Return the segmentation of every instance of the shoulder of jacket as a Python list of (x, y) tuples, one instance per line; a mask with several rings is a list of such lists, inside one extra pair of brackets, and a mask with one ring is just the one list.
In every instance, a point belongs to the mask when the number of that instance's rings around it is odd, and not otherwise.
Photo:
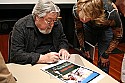
[(114, 9), (115, 9), (112, 4), (112, 3), (114, 3), (109, 0), (102, 0), (103, 2), (104, 11), (105, 10), (110, 12)]

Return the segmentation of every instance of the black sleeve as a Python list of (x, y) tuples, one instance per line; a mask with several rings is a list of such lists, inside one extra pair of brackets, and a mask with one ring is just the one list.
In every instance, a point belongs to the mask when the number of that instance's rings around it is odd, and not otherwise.
[[(109, 18), (107, 19), (111, 20), (111, 23), (110, 24), (112, 28), (113, 34), (113, 39), (112, 39), (108, 48), (106, 51), (106, 53), (111, 53), (112, 50), (115, 49), (122, 38), (123, 34), (122, 22), (120, 18), (120, 16), (117, 9), (114, 7), (113, 6), (113, 5), (109, 7), (110, 8), (109, 11), (110, 10), (109, 12), (108, 10), (109, 16), (108, 15)], [(112, 10), (110, 7), (111, 7), (113, 8)]]
[(68, 51), (69, 47), (68, 45), (68, 41), (65, 34), (64, 33), (63, 27), (61, 22), (59, 20), (58, 22), (58, 26), (57, 26), (60, 30), (59, 35), (60, 33), (59, 39), (58, 37), (59, 41), (59, 50), (62, 49), (64, 49)]
[(121, 28), (122, 27), (121, 23), (122, 24), (120, 17), (120, 16), (117, 10), (114, 10), (113, 12), (113, 9), (109, 17), (110, 20), (114, 21), (113, 29), (114, 28)]
[(85, 48), (84, 47), (84, 31), (83, 24), (80, 20), (78, 15), (76, 11), (77, 11), (77, 8), (76, 3), (73, 7), (72, 13), (73, 15), (75, 27), (75, 35), (76, 35), (81, 49)]
[(32, 64), (32, 65), (36, 64), (36, 63), (38, 60), (40, 56), (40, 54), (39, 53), (31, 52), (27, 52), (26, 49), (26, 42), (28, 39), (25, 33), (27, 31), (23, 30), (26, 29), (23, 27), (25, 27), (22, 23), (21, 25), (17, 23), (16, 24), (13, 28), (11, 39), (11, 43), (10, 54), (10, 62), (21, 64)]

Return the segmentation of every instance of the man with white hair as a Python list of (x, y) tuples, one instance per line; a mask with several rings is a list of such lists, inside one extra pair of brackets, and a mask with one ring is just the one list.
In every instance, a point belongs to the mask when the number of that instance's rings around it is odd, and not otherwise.
[(52, 63), (56, 62), (61, 59), (69, 59), (70, 55), (68, 51), (68, 41), (63, 31), (63, 28), (61, 23), (58, 19), (58, 18), (60, 14), (60, 8), (51, 1), (45, 0), (39, 0), (34, 7), (32, 14), (26, 16), (18, 20), (14, 25), (11, 37), (10, 53), (10, 62), (18, 63), (21, 64), (25, 64), (29, 63), (33, 65), (37, 63)]

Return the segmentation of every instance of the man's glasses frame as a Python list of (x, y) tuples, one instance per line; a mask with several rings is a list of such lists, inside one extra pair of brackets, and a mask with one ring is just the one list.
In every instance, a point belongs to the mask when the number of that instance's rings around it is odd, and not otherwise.
[(48, 21), (47, 19), (43, 18), (46, 24), (48, 24), (50, 26), (52, 24), (56, 23), (58, 20), (58, 18), (55, 20)]

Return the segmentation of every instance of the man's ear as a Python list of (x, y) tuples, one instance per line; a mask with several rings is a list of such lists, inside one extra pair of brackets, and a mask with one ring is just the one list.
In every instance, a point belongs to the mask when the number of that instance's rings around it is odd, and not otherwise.
[(35, 19), (37, 22), (39, 19), (39, 18), (36, 14)]

